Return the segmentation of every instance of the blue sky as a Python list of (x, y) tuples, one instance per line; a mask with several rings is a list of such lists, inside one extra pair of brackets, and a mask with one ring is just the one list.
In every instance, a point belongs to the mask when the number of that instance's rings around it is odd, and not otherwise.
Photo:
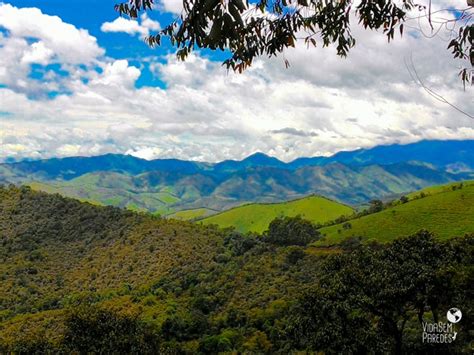
[[(451, 34), (440, 31), (432, 40), (421, 34), (430, 32), (426, 23), (407, 23), (407, 35), (388, 45), (383, 34), (365, 31), (354, 24), (354, 32), (358, 44), (346, 60), (337, 57), (333, 48), (307, 50), (302, 42), (279, 58), (260, 58), (250, 70), (241, 75), (228, 72), (220, 65), (227, 53), (197, 51), (185, 63), (176, 61), (173, 49), (166, 43), (160, 48), (151, 49), (142, 41), (145, 36), (164, 26), (180, 12), (180, 0), (160, 0), (153, 11), (135, 21), (118, 17), (113, 8), (115, 1), (20, 0), (0, 3), (0, 160), (36, 159), (57, 156), (94, 155), (112, 152), (133, 154), (147, 159), (165, 157), (212, 161), (243, 157), (259, 150), (287, 161), (302, 156), (326, 155), (338, 151), (391, 143), (406, 143), (424, 139), (474, 139), (474, 120), (431, 98), (411, 77), (405, 64), (410, 58), (424, 83), (467, 112), (474, 112), (472, 87), (464, 91), (456, 75), (461, 63), (453, 61), (445, 46)], [(452, 8), (457, 2), (453, 0), (434, 1), (434, 9)], [(285, 69), (284, 58), (291, 62), (291, 69)], [(441, 12), (440, 16), (453, 16), (448, 12)]]
[[(165, 83), (151, 73), (148, 68), (148, 60), (142, 59), (152, 57), (154, 62), (165, 62), (168, 54), (176, 52), (165, 38), (161, 47), (151, 48), (137, 35), (131, 35), (124, 32), (104, 32), (101, 28), (104, 23), (111, 22), (117, 19), (118, 15), (113, 6), (120, 1), (110, 0), (95, 1), (91, 0), (73, 0), (69, 1), (53, 0), (41, 1), (35, 0), (7, 1), (14, 6), (25, 8), (32, 7), (39, 8), (45, 14), (59, 17), (65, 22), (72, 24), (78, 28), (87, 29), (90, 34), (96, 38), (100, 46), (105, 49), (105, 55), (114, 58), (127, 59), (130, 64), (142, 68), (141, 75), (137, 81), (136, 86), (157, 86), (164, 87)], [(177, 14), (164, 11), (153, 11), (147, 13), (151, 19), (161, 24), (166, 24), (176, 18)], [(228, 54), (221, 51), (205, 51), (200, 54), (217, 61), (224, 60)]]
[[(146, 45), (143, 40), (138, 40), (137, 36), (132, 36), (123, 32), (103, 32), (100, 27), (106, 22), (113, 22), (118, 17), (113, 7), (118, 1), (110, 0), (103, 0), (99, 1), (89, 0), (74, 0), (70, 1), (52, 0), (45, 1), (31, 0), (22, 0), (20, 1), (8, 1), (12, 5), (25, 8), (30, 7), (35, 7), (40, 9), (44, 14), (58, 16), (65, 22), (72, 24), (79, 28), (87, 29), (91, 35), (97, 38), (99, 45), (105, 49), (105, 55), (110, 57), (128, 59), (132, 65), (145, 67), (137, 83), (137, 87), (145, 85), (165, 85), (160, 80), (152, 75), (147, 68), (147, 63), (142, 61), (141, 58), (152, 56), (157, 56), (156, 60), (163, 60), (162, 56), (173, 50), (165, 42), (162, 48), (153, 49)], [(173, 14), (156, 11), (150, 13), (150, 17), (160, 22), (166, 23), (174, 18)]]

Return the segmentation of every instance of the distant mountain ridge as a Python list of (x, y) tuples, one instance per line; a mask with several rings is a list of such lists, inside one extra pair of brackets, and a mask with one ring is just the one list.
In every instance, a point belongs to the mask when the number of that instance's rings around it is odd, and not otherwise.
[(0, 164), (1, 167), (8, 167), (21, 173), (32, 174), (37, 174), (41, 177), (49, 179), (58, 178), (68, 180), (91, 172), (102, 171), (111, 171), (124, 172), (132, 174), (138, 174), (151, 171), (166, 171), (194, 173), (207, 168), (210, 164), (174, 159), (168, 159), (146, 160), (129, 155), (113, 154), (106, 154), (106, 155), (87, 157), (76, 157), (56, 158), (34, 161), (25, 161), (14, 163), (8, 163)]
[(362, 149), (351, 151), (341, 151), (329, 157), (299, 158), (288, 164), (294, 168), (310, 165), (324, 165), (333, 162), (338, 162), (346, 164), (355, 165), (384, 164), (383, 165), (409, 161), (421, 161), (432, 164), (438, 168), (449, 168), (453, 167), (457, 164), (463, 164), (467, 169), (474, 170), (474, 140), (426, 140), (418, 142), (404, 145), (399, 144), (387, 145), (382, 145), (367, 149)]
[(364, 203), (374, 198), (396, 196), (436, 184), (442, 184), (472, 178), (474, 174), (474, 140), (468, 141), (426, 141), (405, 145), (392, 145), (339, 153), (329, 157), (302, 158), (286, 163), (262, 153), (256, 153), (240, 161), (228, 160), (217, 163), (205, 163), (170, 159), (146, 160), (127, 155), (111, 154), (93, 157), (78, 157), (0, 164), (0, 183), (28, 184), (38, 189), (103, 204), (154, 212), (167, 215), (180, 210), (202, 208), (219, 211), (245, 203), (256, 202), (280, 202), (313, 194), (318, 194), (351, 205)]
[(251, 155), (244, 159), (240, 161), (234, 160), (227, 160), (217, 163), (213, 166), (213, 170), (217, 172), (232, 172), (244, 170), (248, 168), (261, 167), (267, 167), (280, 168), (284, 169), (289, 167), (288, 164), (278, 159), (259, 152)]
[(302, 157), (287, 163), (263, 153), (255, 153), (242, 160), (227, 160), (216, 163), (199, 162), (176, 159), (164, 159), (146, 160), (129, 155), (109, 154), (99, 156), (56, 158), (34, 161), (27, 161), (0, 164), (0, 169), (10, 168), (17, 173), (36, 174), (43, 178), (52, 179), (71, 179), (84, 174), (97, 171), (113, 171), (137, 174), (152, 171), (166, 171), (193, 174), (198, 172), (231, 173), (257, 167), (267, 167), (291, 170), (295, 170), (307, 166), (323, 166), (333, 163), (341, 163), (354, 166), (380, 164), (385, 165), (411, 161), (421, 161), (442, 169), (470, 171), (474, 171), (474, 140), (448, 140), (444, 141), (432, 140), (425, 140), (420, 142), (403, 145), (398, 144), (377, 146), (369, 149), (360, 149), (352, 151), (342, 151), (328, 157)]

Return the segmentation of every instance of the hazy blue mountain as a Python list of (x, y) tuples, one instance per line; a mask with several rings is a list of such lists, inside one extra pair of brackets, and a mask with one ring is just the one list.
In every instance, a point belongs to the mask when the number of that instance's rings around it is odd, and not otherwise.
[(261, 153), (256, 153), (240, 161), (230, 160), (219, 162), (214, 164), (173, 159), (166, 159), (146, 160), (128, 155), (112, 154), (90, 157), (73, 157), (0, 164), (0, 181), (5, 180), (5, 176), (16, 177), (32, 177), (49, 180), (56, 179), (68, 180), (91, 172), (108, 171), (127, 173), (134, 175), (147, 172), (158, 171), (191, 175), (199, 172), (214, 173), (215, 178), (222, 178), (226, 175), (245, 170), (258, 167), (294, 170), (307, 166), (322, 166), (337, 162), (352, 166), (369, 165), (377, 164), (384, 165), (410, 161), (419, 161), (431, 164), (440, 169), (455, 172), (474, 171), (474, 140), (462, 141), (425, 141), (404, 145), (397, 144), (337, 153), (329, 157), (300, 158), (288, 163), (279, 160)]
[(288, 164), (293, 170), (303, 166), (319, 166), (328, 164), (334, 162), (338, 162), (350, 165), (389, 164), (410, 161), (421, 161), (432, 164), (436, 167), (455, 171), (464, 170), (474, 170), (474, 140), (449, 140), (443, 141), (431, 140), (427, 140), (405, 145), (394, 144), (394, 145), (377, 146), (369, 149), (361, 149), (353, 151), (341, 152), (329, 157), (300, 158), (293, 161)]
[(267, 155), (262, 153), (256, 153), (240, 161), (232, 160), (226, 160), (218, 163), (213, 166), (213, 171), (220, 173), (225, 172), (232, 172), (241, 171), (249, 168), (260, 167), (270, 167), (287, 168), (287, 164), (283, 162), (278, 159)]
[(428, 186), (463, 179), (466, 175), (453, 174), (438, 170), (431, 166), (420, 162), (408, 162), (384, 166), (380, 165), (358, 166), (351, 166), (340, 163), (333, 163), (323, 166), (308, 166), (292, 171), (274, 168), (255, 168), (234, 174), (218, 186), (213, 194), (223, 197), (254, 202), (260, 195), (276, 201), (315, 193), (347, 203), (354, 204), (362, 203), (379, 196), (395, 195), (419, 189)]
[(247, 202), (277, 202), (316, 193), (352, 205), (364, 203), (373, 198), (395, 196), (432, 185), (473, 178), (474, 174), (474, 141), (425, 141), (404, 146), (398, 145), (384, 146), (350, 152), (342, 152), (329, 157), (303, 158), (287, 163), (261, 153), (254, 154), (241, 161), (229, 160), (214, 164), (168, 159), (161, 159), (149, 161), (126, 155), (111, 154), (93, 157), (76, 157), (4, 164), (0, 164), (0, 183), (30, 183), (34, 188), (100, 203), (166, 214), (184, 209), (204, 207), (215, 210), (220, 210)]
[(68, 180), (54, 180), (38, 182), (24, 181), (35, 189), (52, 192), (93, 202), (139, 210), (145, 210), (166, 215), (181, 210), (197, 208), (205, 208), (213, 210), (222, 210), (249, 202), (278, 202), (297, 198), (313, 194), (319, 194), (352, 205), (357, 205), (379, 197), (393, 197), (429, 186), (467, 179), (469, 174), (454, 174), (439, 170), (429, 164), (418, 162), (409, 162), (389, 165), (350, 166), (339, 163), (331, 163), (324, 166), (307, 166), (293, 171), (287, 169), (268, 167), (256, 167), (220, 176), (211, 171), (193, 174), (156, 171), (133, 175), (117, 172), (93, 172)]
[(147, 160), (138, 158), (130, 155), (112, 154), (100, 155), (102, 156), (57, 158), (35, 161), (25, 161), (16, 163), (2, 164), (1, 166), (6, 167), (20, 175), (28, 176), (29, 175), (44, 179), (61, 179), (68, 180), (91, 172), (104, 171), (111, 171), (127, 173), (135, 175), (141, 173), (152, 171), (157, 171), (182, 172), (191, 174), (207, 168), (209, 164), (196, 162), (173, 159), (167, 159)]

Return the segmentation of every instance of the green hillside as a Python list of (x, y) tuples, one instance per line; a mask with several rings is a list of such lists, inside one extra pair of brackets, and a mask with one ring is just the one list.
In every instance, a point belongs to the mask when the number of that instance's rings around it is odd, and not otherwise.
[(310, 196), (308, 197), (283, 203), (261, 204), (257, 203), (240, 206), (206, 218), (202, 220), (202, 224), (216, 224), (221, 227), (235, 227), (238, 232), (247, 232), (251, 231), (260, 233), (266, 230), (271, 221), (277, 217), (284, 216), (293, 216), (300, 215), (304, 218), (316, 223), (322, 223), (333, 220), (342, 215), (349, 215), (353, 213), (353, 209), (347, 206), (320, 196)]
[[(404, 204), (400, 204), (377, 213), (354, 219), (349, 221), (350, 226), (341, 224), (323, 228), (319, 231), (326, 237), (317, 244), (334, 244), (352, 236), (362, 237), (366, 240), (389, 241), (401, 236), (410, 235), (422, 229), (430, 230), (438, 237), (442, 239), (474, 232), (474, 184), (468, 182), (461, 185), (464, 187), (453, 190), (453, 186), (459, 187), (460, 183), (443, 186), (439, 186), (423, 190), (426, 196), (422, 198), (416, 198)], [(420, 196), (420, 191), (410, 197)]]
[[(0, 250), (0, 273), (3, 277), (0, 289), (0, 310), (15, 305), (24, 311), (44, 308), (43, 303), (63, 298), (68, 292), (98, 291), (106, 289), (119, 289), (125, 284), (135, 285), (157, 279), (180, 265), (185, 260), (190, 266), (195, 262), (201, 263), (213, 255), (212, 250), (222, 244), (222, 235), (206, 228), (189, 223), (172, 220), (167, 220), (110, 207), (103, 207), (24, 189), (3, 189), (0, 185), (0, 236), (3, 244)], [(19, 278), (23, 279), (21, 286), (16, 284)]]
[(51, 183), (33, 182), (26, 184), (32, 188), (32, 189), (49, 193), (58, 193), (64, 196), (71, 197), (86, 202), (102, 205), (107, 205), (130, 209), (136, 211), (146, 211), (162, 215), (174, 212), (173, 205), (181, 200), (173, 194), (165, 190), (157, 189), (150, 191), (142, 191), (134, 186), (133, 182), (130, 177), (123, 174), (113, 173), (109, 173), (86, 174), (69, 181), (63, 181)]
[(405, 196), (411, 200), (412, 200), (424, 195), (434, 195), (440, 193), (452, 191), (460, 187), (470, 186), (474, 185), (474, 180), (465, 180), (467, 181), (456, 182), (448, 184), (439, 185), (435, 185), (410, 193)]
[(217, 211), (205, 208), (195, 208), (197, 209), (192, 209), (179, 211), (166, 216), (166, 217), (171, 218), (182, 220), (194, 220), (202, 218), (206, 218), (205, 217), (216, 213)]
[[(357, 249), (308, 247), (286, 243), (284, 234), (272, 239), (256, 237), (173, 219), (165, 219), (111, 207), (95, 206), (75, 200), (22, 188), (0, 188), (0, 354), (110, 354), (206, 354), (229, 353), (265, 354), (276, 353), (393, 353), (398, 337), (380, 322), (380, 312), (393, 322), (404, 321), (403, 348), (405, 353), (426, 353), (431, 349), (420, 343), (422, 329), (417, 316), (420, 312), (429, 321), (433, 311), (441, 317), (453, 303), (467, 315), (472, 314), (472, 278), (469, 273), (474, 238), (459, 238), (440, 243), (425, 233), (374, 248), (369, 245)], [(440, 353), (469, 353), (469, 323), (458, 324), (459, 338)], [(436, 309), (429, 309), (430, 304), (419, 303), (426, 299), (435, 301)], [(379, 302), (379, 294), (390, 296), (390, 302)], [(369, 307), (357, 300), (362, 297), (368, 301)], [(301, 225), (292, 224), (295, 230), (301, 232)], [(378, 302), (375, 314), (371, 302)]]

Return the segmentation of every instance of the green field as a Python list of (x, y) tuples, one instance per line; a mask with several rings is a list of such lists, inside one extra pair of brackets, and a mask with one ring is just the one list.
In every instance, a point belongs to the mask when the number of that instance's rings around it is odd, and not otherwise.
[(304, 218), (316, 223), (322, 223), (333, 220), (342, 215), (351, 215), (354, 210), (350, 207), (320, 196), (309, 196), (309, 197), (282, 203), (263, 204), (257, 203), (240, 206), (206, 218), (200, 221), (205, 224), (216, 224), (221, 227), (234, 227), (239, 231), (244, 233), (249, 231), (261, 233), (267, 229), (271, 221), (277, 217), (284, 216), (293, 216), (300, 215)]
[[(322, 228), (321, 233), (326, 237), (316, 245), (328, 245), (335, 244), (348, 237), (359, 236), (366, 240), (375, 240), (383, 242), (390, 241), (398, 237), (410, 235), (422, 229), (428, 230), (435, 233), (438, 238), (442, 239), (474, 232), (474, 183), (464, 183), (462, 189), (452, 190), (452, 185), (434, 187), (424, 191), (428, 195), (423, 198), (418, 198), (377, 213), (350, 220), (350, 228), (343, 228), (343, 224)], [(414, 196), (419, 195), (418, 191)]]
[(416, 198), (420, 197), (420, 194), (430, 195), (434, 195), (440, 193), (452, 191), (454, 187), (454, 189), (462, 185), (464, 187), (473, 186), (474, 184), (474, 180), (466, 180), (468, 181), (456, 182), (448, 184), (438, 185), (431, 186), (418, 191), (416, 191), (406, 195), (410, 200), (416, 199)]
[(167, 216), (167, 217), (182, 220), (193, 220), (206, 217), (217, 212), (213, 210), (205, 208), (197, 208), (195, 209), (191, 209), (179, 211)]

